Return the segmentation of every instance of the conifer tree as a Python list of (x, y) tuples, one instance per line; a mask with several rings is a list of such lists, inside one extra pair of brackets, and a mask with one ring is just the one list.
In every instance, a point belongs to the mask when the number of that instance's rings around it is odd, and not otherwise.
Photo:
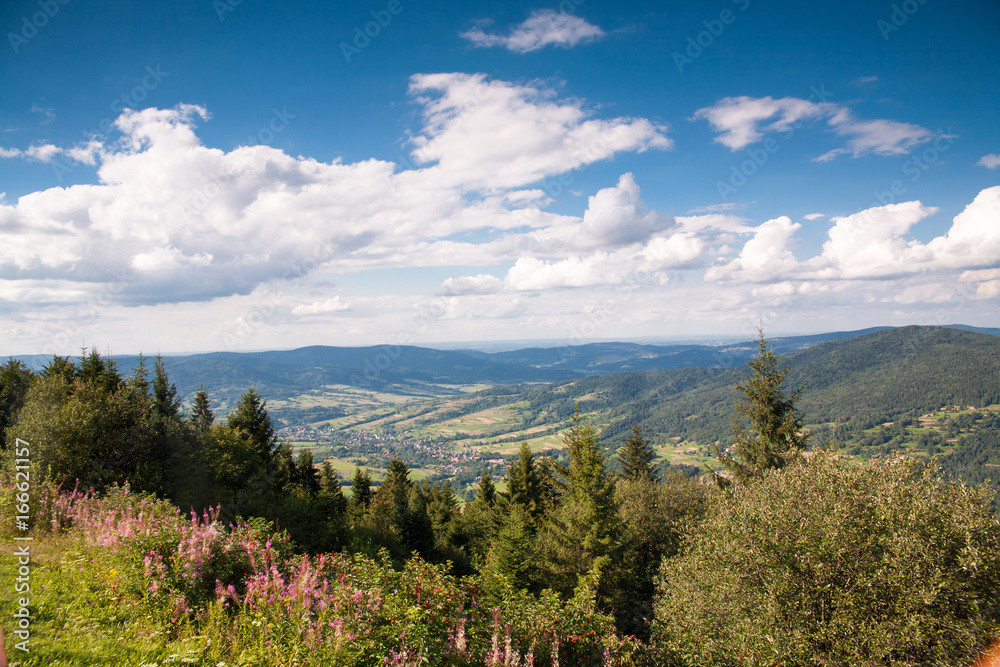
[(270, 465), (272, 457), (277, 447), (277, 441), (274, 431), (273, 423), (266, 409), (266, 403), (254, 389), (250, 388), (241, 397), (236, 407), (227, 419), (227, 426), (236, 431), (250, 443), (257, 455), (262, 469), (266, 469)]
[(372, 499), (372, 490), (371, 488), (372, 480), (369, 474), (358, 466), (355, 471), (352, 478), (352, 493), (350, 501), (351, 508), (359, 510), (363, 512), (369, 505)]
[(638, 422), (634, 422), (630, 433), (626, 440), (624, 445), (619, 451), (619, 458), (623, 478), (631, 480), (643, 480), (655, 482), (658, 476), (654, 463), (655, 455), (648, 439), (643, 435), (641, 427)]
[(163, 418), (168, 419), (174, 418), (180, 413), (181, 403), (176, 385), (170, 382), (162, 356), (157, 355), (154, 367), (154, 377), (152, 385), (154, 402), (158, 412)]
[(547, 522), (545, 534), (547, 568), (551, 576), (551, 586), (567, 593), (577, 586), (582, 576), (599, 572), (607, 563), (618, 542), (620, 529), (614, 482), (605, 465), (605, 458), (599, 446), (597, 434), (592, 426), (576, 412), (573, 417), (573, 424), (563, 437), (571, 456), (566, 491), (560, 506)]
[(532, 519), (538, 518), (543, 510), (541, 481), (535, 467), (533, 456), (527, 442), (522, 442), (518, 460), (510, 465), (507, 480), (508, 484), (507, 493), (511, 503), (523, 507)]
[(191, 425), (198, 433), (206, 433), (210, 431), (214, 421), (214, 415), (211, 409), (211, 402), (207, 392), (202, 384), (196, 393), (194, 398), (190, 420)]
[(783, 384), (788, 368), (780, 365), (780, 356), (773, 353), (763, 334), (763, 329), (758, 329), (757, 354), (747, 363), (751, 373), (735, 381), (735, 387), (739, 395), (732, 421), (733, 432), (735, 439), (733, 455), (726, 455), (717, 447), (717, 454), (721, 463), (732, 473), (738, 482), (745, 482), (760, 477), (766, 470), (783, 467), (800, 453), (807, 445), (809, 435), (803, 433), (802, 413), (794, 406), (801, 392), (801, 387), (787, 397), (783, 394)]

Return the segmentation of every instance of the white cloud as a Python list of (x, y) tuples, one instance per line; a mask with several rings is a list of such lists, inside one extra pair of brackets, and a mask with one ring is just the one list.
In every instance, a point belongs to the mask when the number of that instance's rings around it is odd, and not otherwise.
[[(723, 98), (710, 107), (698, 109), (694, 115), (693, 119), (706, 119), (720, 135), (714, 140), (735, 151), (762, 140), (765, 132), (788, 131), (799, 121), (815, 119), (829, 112), (831, 105), (814, 103), (809, 101), (790, 97), (775, 100), (771, 97), (755, 98), (742, 96)], [(763, 126), (760, 124), (773, 119), (773, 121)]]
[(468, 40), (478, 47), (502, 46), (516, 53), (526, 53), (539, 50), (548, 45), (554, 45), (568, 48), (603, 37), (605, 33), (602, 29), (575, 15), (546, 10), (537, 10), (525, 21), (514, 28), (508, 36), (485, 33), (479, 26), (461, 34), (464, 39)]
[(44, 120), (41, 121), (41, 124), (45, 124), (49, 123), (55, 119), (56, 115), (53, 108), (42, 107), (36, 103), (34, 103), (30, 109), (30, 112), (35, 113), (39, 113), (44, 116)]
[[(77, 281), (84, 290), (102, 290), (115, 283), (114, 301), (129, 304), (195, 301), (249, 292), (270, 280), (299, 279), (321, 270), (333, 273), (400, 265), (446, 265), (466, 263), (457, 249), (471, 249), (471, 257), (486, 259), (486, 244), (457, 244), (448, 238), (473, 231), (561, 227), (572, 219), (586, 234), (640, 238), (659, 228), (662, 218), (639, 209), (638, 190), (629, 176), (620, 182), (621, 198), (602, 191), (595, 200), (613, 215), (606, 220), (572, 218), (537, 211), (529, 221), (523, 207), (545, 204), (543, 191), (521, 188), (543, 177), (602, 160), (622, 151), (669, 146), (669, 140), (646, 119), (588, 120), (580, 102), (553, 102), (546, 91), (495, 81), (487, 83), (483, 75), (448, 74), (415, 76), (411, 90), (428, 111), (415, 154), (434, 165), (401, 171), (391, 162), (371, 159), (349, 164), (294, 157), (268, 146), (244, 146), (227, 152), (202, 145), (195, 131), (197, 122), (209, 119), (207, 109), (189, 104), (169, 109), (127, 110), (114, 122), (121, 138), (63, 149), (52, 145), (2, 150), (2, 156), (49, 160), (58, 155), (96, 164), (99, 183), (36, 191), (12, 203), (0, 202), (0, 279)], [(476, 108), (461, 106), (464, 94), (483, 94)], [(517, 244), (539, 242), (525, 237), (510, 240), (514, 259)], [(53, 289), (50, 301), (59, 302), (67, 292)], [(514, 138), (494, 134), (513, 130)]]
[(343, 311), (350, 308), (349, 304), (344, 301), (339, 294), (323, 301), (317, 301), (307, 305), (303, 304), (297, 306), (292, 309), (291, 314), (300, 316), (325, 314)]
[(644, 151), (651, 148), (668, 149), (673, 144), (664, 134), (665, 129), (641, 118), (618, 118), (607, 120), (589, 118), (579, 101), (551, 102), (552, 91), (494, 80), (488, 82), (484, 74), (445, 74), (413, 75), (409, 89), (424, 105), (426, 123), (422, 134), (414, 139), (413, 155), (418, 164), (427, 166), (437, 182), (475, 187), (484, 190), (522, 187), (551, 176), (605, 159), (623, 151)]
[(871, 153), (882, 156), (907, 154), (915, 146), (931, 140), (937, 135), (929, 130), (913, 124), (887, 120), (862, 121), (854, 119), (849, 112), (844, 111), (835, 115), (829, 122), (836, 134), (850, 138), (845, 148), (832, 150), (816, 158), (820, 162), (832, 160), (836, 155), (850, 153), (855, 158)]
[(837, 135), (848, 138), (846, 146), (834, 149), (817, 157), (815, 161), (828, 161), (841, 154), (851, 154), (854, 158), (869, 154), (884, 155), (906, 154), (915, 146), (931, 140), (937, 136), (934, 132), (913, 124), (884, 119), (868, 120), (857, 119), (848, 107), (827, 102), (819, 103), (792, 97), (776, 99), (770, 97), (756, 98), (742, 96), (723, 98), (710, 107), (698, 109), (692, 118), (707, 120), (719, 135), (714, 139), (734, 151), (742, 149), (763, 139), (767, 133), (792, 131), (797, 123), (825, 119), (829, 128)]
[(945, 235), (933, 239), (927, 243), (927, 248), (934, 256), (936, 265), (951, 268), (974, 268), (994, 266), (1000, 263), (1000, 186), (995, 186), (981, 191), (972, 202), (955, 218), (951, 227)]
[(1000, 155), (996, 154), (987, 154), (982, 157), (976, 164), (990, 169), (994, 169), (1000, 166)]
[(574, 239), (577, 246), (581, 248), (615, 248), (647, 240), (654, 233), (667, 229), (673, 225), (673, 220), (668, 216), (652, 211), (644, 211), (639, 197), (640, 191), (632, 173), (627, 173), (621, 176), (616, 187), (603, 189), (588, 198), (588, 207)]
[(602, 251), (598, 251), (588, 256), (580, 257), (575, 256), (553, 262), (548, 262), (531, 257), (520, 258), (508, 272), (505, 281), (505, 286), (508, 290), (523, 291), (570, 287), (580, 287), (596, 285), (621, 283), (627, 277), (628, 272), (614, 255)]
[(837, 219), (828, 233), (829, 240), (824, 243), (822, 254), (810, 262), (810, 267), (818, 277), (834, 277), (842, 279), (863, 279), (893, 276), (911, 272), (914, 263), (926, 260), (928, 254), (920, 242), (905, 239), (904, 235), (914, 224), (937, 212), (936, 208), (923, 206), (918, 200), (868, 209), (853, 215)]
[(802, 225), (792, 222), (786, 215), (764, 222), (754, 230), (754, 236), (746, 242), (738, 257), (728, 262), (711, 267), (705, 274), (705, 279), (712, 281), (716, 280), (739, 279), (755, 282), (768, 282), (778, 280), (794, 273), (798, 263), (790, 248), (793, 235)]
[(813, 213), (811, 214), (807, 214), (803, 216), (804, 219), (811, 221), (821, 219), (825, 217), (825, 214), (819, 213)]
[(492, 294), (500, 291), (503, 286), (503, 282), (495, 276), (487, 274), (478, 274), (473, 276), (450, 277), (443, 281), (436, 293), (439, 296), (455, 296), (475, 294)]

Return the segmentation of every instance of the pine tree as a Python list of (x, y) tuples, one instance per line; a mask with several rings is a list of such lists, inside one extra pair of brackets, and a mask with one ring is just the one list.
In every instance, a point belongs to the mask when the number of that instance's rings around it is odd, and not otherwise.
[(626, 440), (624, 445), (619, 451), (619, 458), (623, 478), (633, 480), (644, 480), (655, 482), (658, 476), (654, 463), (655, 455), (648, 439), (646, 439), (639, 424), (634, 422), (630, 433)]
[(577, 586), (583, 576), (600, 572), (607, 564), (620, 536), (620, 524), (613, 480), (605, 466), (605, 458), (599, 446), (597, 434), (590, 423), (586, 421), (576, 412), (573, 417), (573, 424), (564, 436), (570, 458), (566, 492), (559, 507), (547, 523), (544, 538), (546, 544), (547, 564), (553, 587), (568, 593)]
[(6, 430), (13, 425), (19, 412), (24, 405), (34, 373), (22, 361), (11, 358), (0, 368), (0, 450), (4, 447)]
[(180, 412), (181, 406), (176, 385), (170, 382), (162, 356), (157, 355), (154, 367), (154, 377), (152, 385), (153, 391), (153, 398), (158, 412), (163, 418), (168, 419), (176, 417)]
[(521, 443), (518, 461), (511, 464), (508, 473), (508, 483), (507, 494), (512, 504), (522, 506), (533, 519), (539, 517), (543, 510), (541, 481), (535, 468), (534, 461), (530, 448), (526, 442)]
[(352, 478), (352, 493), (350, 501), (351, 508), (359, 510), (363, 512), (369, 505), (372, 499), (372, 490), (371, 488), (372, 480), (369, 474), (358, 466), (355, 471)]
[(266, 403), (256, 391), (251, 388), (241, 396), (236, 407), (227, 419), (227, 426), (236, 431), (251, 444), (252, 448), (257, 454), (262, 468), (266, 469), (271, 463), (272, 457), (277, 447), (277, 442), (274, 431), (273, 423), (266, 409)]
[[(783, 392), (783, 384), (788, 368), (780, 365), (780, 356), (773, 353), (763, 334), (763, 329), (758, 329), (757, 354), (748, 363), (750, 373), (734, 383), (739, 396), (732, 421), (733, 434), (735, 438), (734, 455), (726, 455), (717, 448), (718, 459), (734, 476), (737, 482), (746, 482), (760, 477), (766, 470), (784, 467), (806, 447), (810, 435), (802, 433), (803, 416), (795, 406), (802, 389), (798, 389), (786, 398)], [(745, 421), (749, 421), (749, 430)]]
[(214, 415), (211, 409), (211, 402), (207, 392), (202, 384), (199, 389), (194, 398), (191, 415), (189, 419), (192, 427), (199, 433), (206, 433), (210, 431), (214, 421)]

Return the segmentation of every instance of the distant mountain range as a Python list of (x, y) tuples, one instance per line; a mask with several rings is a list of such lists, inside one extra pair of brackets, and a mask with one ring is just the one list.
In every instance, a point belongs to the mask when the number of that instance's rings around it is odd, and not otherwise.
[[(483, 384), (512, 387), (639, 371), (650, 371), (741, 368), (754, 354), (755, 343), (749, 342), (719, 345), (672, 344), (668, 345), (604, 342), (574, 346), (540, 347), (493, 353), (470, 350), (442, 350), (412, 346), (333, 347), (313, 346), (293, 350), (243, 353), (226, 352), (164, 357), (168, 374), (186, 400), (203, 384), (217, 406), (228, 407), (250, 386), (270, 400), (289, 398), (330, 385), (347, 385), (416, 396), (442, 395), (452, 386)], [(914, 326), (897, 329), (880, 327), (862, 330), (770, 339), (774, 351), (784, 355), (799, 353), (836, 341), (853, 340), (888, 331), (915, 331)], [(139, 360), (135, 355), (115, 357), (122, 374), (130, 374)], [(51, 358), (40, 354), (19, 357), (34, 368), (41, 368)], [(1000, 337), (1000, 329), (986, 329), (956, 325), (953, 329)], [(817, 352), (819, 360), (826, 352)]]

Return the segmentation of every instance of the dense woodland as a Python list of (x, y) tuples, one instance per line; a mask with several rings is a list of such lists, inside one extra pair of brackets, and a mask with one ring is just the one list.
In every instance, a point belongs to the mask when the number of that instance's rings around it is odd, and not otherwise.
[[(525, 444), (507, 470), (504, 488), (483, 474), (473, 501), (462, 504), (450, 485), (413, 481), (404, 460), (393, 459), (380, 486), (358, 468), (346, 493), (334, 469), (279, 442), (263, 397), (248, 389), (225, 419), (216, 419), (208, 392), (200, 391), (186, 413), (159, 357), (123, 377), (112, 358), (88, 350), (79, 360), (55, 357), (37, 374), (13, 359), (0, 368), (0, 424), (5, 468), (12, 473), (16, 442), (30, 443), (36, 535), (79, 540), (66, 552), (100, 565), (81, 575), (57, 559), (51, 571), (80, 578), (76, 594), (120, 610), (108, 623), (125, 624), (152, 643), (146, 656), (167, 655), (180, 642), (190, 642), (193, 664), (257, 665), (514, 665), (952, 665), (972, 663), (1000, 633), (1000, 525), (990, 506), (994, 490), (951, 480), (937, 463), (903, 455), (862, 463), (837, 458), (804, 426), (806, 395), (761, 334), (756, 355), (744, 370), (687, 370), (665, 385), (642, 373), (626, 375), (605, 401), (643, 400), (628, 429), (602, 434), (619, 442), (611, 459), (596, 428), (579, 414), (571, 397), (547, 410), (565, 410), (572, 420), (561, 459), (534, 454)], [(730, 451), (715, 447), (721, 472), (696, 478), (657, 467), (644, 427), (658, 396), (704, 384), (710, 393), (721, 374), (738, 397), (728, 405)], [(949, 463), (952, 471), (975, 483), (1000, 460), (996, 429), (968, 433)], [(905, 415), (935, 401), (960, 402), (966, 390), (944, 384), (913, 388), (914, 400), (883, 406), (886, 415)], [(829, 365), (835, 387), (852, 359), (815, 361)], [(6, 516), (15, 496), (12, 475), (2, 489)], [(886, 349), (886, 368), (899, 372), (900, 349)], [(850, 420), (831, 404), (821, 420)], [(1000, 390), (989, 383), (967, 389), (979, 396)], [(55, 628), (65, 616), (38, 608)], [(189, 522), (171, 513), (174, 507), (193, 512)], [(721, 402), (704, 400), (701, 407), (721, 411)], [(957, 344), (953, 363), (965, 363)]]

